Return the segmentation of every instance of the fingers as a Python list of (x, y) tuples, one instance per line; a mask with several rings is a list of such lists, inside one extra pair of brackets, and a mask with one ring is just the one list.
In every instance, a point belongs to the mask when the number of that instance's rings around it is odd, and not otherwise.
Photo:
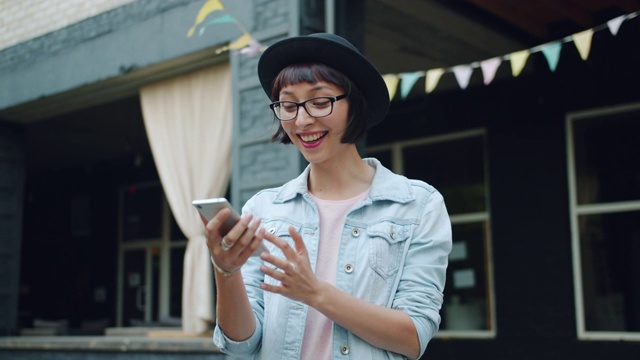
[(300, 255), (306, 252), (306, 248), (303, 240), (301, 235), (297, 232), (293, 226), (289, 226), (289, 233), (293, 239), (294, 244), (295, 248), (291, 247), (288, 242), (283, 239), (278, 237), (274, 234), (266, 232), (265, 235), (265, 239), (277, 246), (282, 251), (286, 258), (291, 260), (295, 258), (296, 255)]
[(293, 226), (290, 226), (288, 230), (294, 242), (295, 247), (298, 254), (301, 254), (306, 253), (306, 246), (300, 233), (297, 232)]

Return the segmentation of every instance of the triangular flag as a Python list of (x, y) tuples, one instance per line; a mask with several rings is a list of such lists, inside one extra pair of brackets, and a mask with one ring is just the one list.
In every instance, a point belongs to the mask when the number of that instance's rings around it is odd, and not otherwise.
[(483, 76), (483, 81), (485, 85), (490, 84), (493, 80), (502, 61), (500, 57), (493, 57), (495, 58), (488, 59), (480, 62), (480, 64)]
[(542, 50), (541, 50), (547, 61), (551, 71), (553, 72), (556, 70), (559, 60), (562, 44), (560, 41), (555, 41), (542, 45)]
[(197, 25), (201, 23), (209, 14), (215, 11), (224, 9), (224, 5), (222, 4), (220, 0), (208, 0), (202, 7), (199, 12), (197, 16), (194, 24), (189, 30), (187, 36), (191, 37), (193, 34)]
[(249, 45), (252, 39), (251, 35), (248, 33), (244, 33), (244, 34), (233, 42), (226, 46), (221, 47), (217, 49), (216, 50), (217, 55), (218, 54), (228, 50), (237, 49), (241, 49)]
[(625, 19), (627, 15), (623, 15), (618, 17), (617, 17), (608, 21), (607, 25), (610, 31), (614, 36), (618, 34), (617, 33), (622, 23)]
[(466, 89), (469, 83), (473, 70), (471, 66), (469, 65), (459, 65), (453, 67), (453, 71), (457, 81), (461, 89)]
[(412, 72), (410, 73), (403, 73), (399, 76), (401, 76), (401, 84), (400, 82), (401, 90), (401, 98), (404, 99), (406, 98), (417, 81), (421, 77), (423, 73), (421, 72)]
[(207, 22), (201, 26), (199, 31), (199, 35), (202, 35), (207, 27), (214, 24), (227, 23), (235, 23), (236, 19), (232, 16), (228, 14), (215, 18)]
[(519, 51), (510, 54), (510, 59), (512, 71), (512, 75), (515, 77), (519, 76), (519, 75), (523, 69), (530, 54), (530, 51), (527, 49)]
[(389, 96), (391, 100), (395, 97), (396, 92), (399, 81), (399, 77), (397, 75), (393, 74), (387, 74), (382, 76), (389, 92)]
[(592, 38), (594, 31), (593, 29), (589, 29), (572, 35), (573, 40), (579, 52), (582, 59), (585, 60), (588, 58), (590, 50)]
[(427, 93), (431, 93), (436, 87), (442, 75), (444, 74), (445, 70), (442, 68), (438, 68), (434, 69), (431, 69), (426, 72), (426, 74), (425, 89)]
[(254, 39), (253, 39), (248, 43), (250, 44), (246, 47), (240, 50), (240, 53), (248, 56), (253, 57), (257, 56), (260, 52), (264, 51), (264, 47)]

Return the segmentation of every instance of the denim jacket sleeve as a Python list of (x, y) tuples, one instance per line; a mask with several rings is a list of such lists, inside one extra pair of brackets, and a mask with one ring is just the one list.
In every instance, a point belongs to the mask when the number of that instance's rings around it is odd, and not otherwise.
[[(256, 329), (250, 338), (242, 341), (233, 341), (227, 337), (218, 325), (215, 326), (213, 339), (214, 343), (223, 353), (246, 357), (256, 353), (261, 347), (263, 327), (264, 309), (263, 291), (259, 288), (264, 279), (259, 270), (262, 261), (257, 257), (251, 257), (242, 268), (241, 271), (252, 310), (256, 318)], [(256, 209), (252, 207), (253, 202), (251, 200), (243, 207), (243, 213), (255, 213)]]
[(452, 238), (450, 220), (441, 194), (433, 189), (422, 198), (426, 201), (409, 245), (398, 287), (391, 307), (403, 311), (409, 315), (415, 324), (421, 348), (420, 356), (422, 356), (428, 343), (438, 330), (440, 322), (439, 311), (442, 305), (448, 259)]

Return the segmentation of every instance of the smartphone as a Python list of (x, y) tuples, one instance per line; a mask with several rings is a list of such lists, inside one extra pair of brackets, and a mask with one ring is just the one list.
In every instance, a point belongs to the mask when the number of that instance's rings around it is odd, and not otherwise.
[[(214, 198), (210, 199), (204, 199), (192, 201), (193, 206), (197, 209), (201, 216), (210, 221), (218, 212), (224, 208), (228, 208), (231, 210), (231, 214), (221, 226), (219, 230), (222, 237), (226, 235), (240, 219), (240, 215), (234, 210), (226, 198)], [(263, 252), (268, 251), (265, 245), (262, 243), (251, 256), (258, 256)]]

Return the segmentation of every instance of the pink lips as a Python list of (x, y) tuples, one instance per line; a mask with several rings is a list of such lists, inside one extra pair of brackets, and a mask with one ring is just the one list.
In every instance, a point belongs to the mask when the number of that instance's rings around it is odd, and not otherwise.
[(299, 139), (300, 138), (302, 146), (307, 149), (310, 149), (318, 147), (323, 141), (324, 137), (325, 139), (326, 132), (320, 132), (318, 133), (310, 133), (298, 134)]

